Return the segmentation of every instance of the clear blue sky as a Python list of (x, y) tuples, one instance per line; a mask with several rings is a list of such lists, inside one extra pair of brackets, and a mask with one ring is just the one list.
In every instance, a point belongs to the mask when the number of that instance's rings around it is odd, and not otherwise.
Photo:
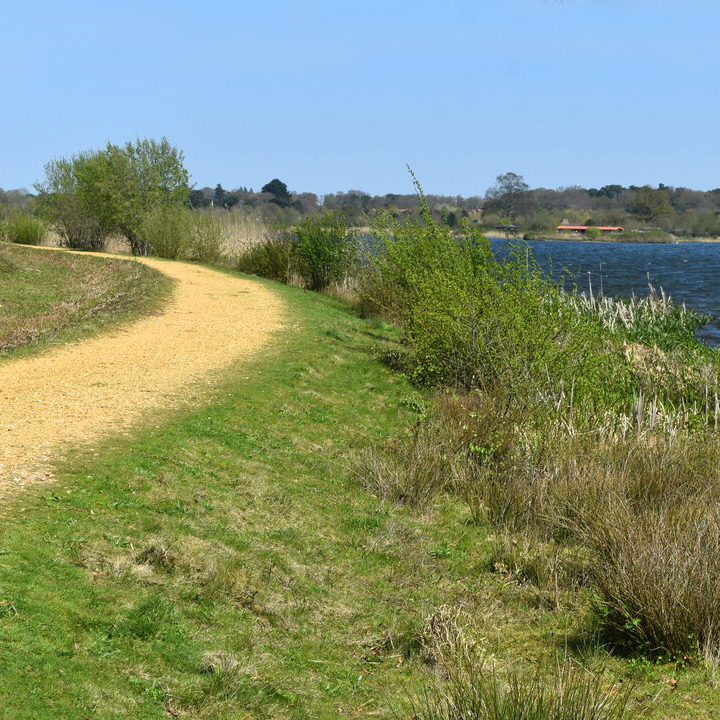
[(29, 187), (44, 176), (43, 165), (53, 158), (142, 137), (167, 138), (185, 153), (186, 165), (196, 186), (259, 187), (277, 176), (292, 190), (325, 193), (358, 189), (375, 194), (412, 192), (405, 164), (412, 166), (428, 193), (482, 195), (498, 175), (512, 170), (534, 187), (664, 184), (710, 190), (720, 186), (720, 3), (715, 0), (364, 0), (291, 0), (137, 1), (38, 0), (4, 4), (0, 43), (0, 188)]

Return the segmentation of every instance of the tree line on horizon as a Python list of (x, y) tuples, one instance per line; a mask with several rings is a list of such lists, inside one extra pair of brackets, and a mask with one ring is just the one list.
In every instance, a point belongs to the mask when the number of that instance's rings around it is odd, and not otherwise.
[[(596, 188), (573, 186), (554, 189), (529, 187), (520, 174), (504, 173), (484, 194), (466, 197), (428, 194), (425, 199), (434, 217), (445, 220), (450, 226), (457, 226), (464, 217), (487, 228), (502, 227), (510, 223), (520, 230), (533, 233), (552, 232), (561, 223), (592, 226), (621, 226), (630, 231), (650, 228), (683, 236), (720, 236), (720, 188), (704, 191), (661, 184), (657, 187), (611, 184)], [(281, 202), (269, 192), (266, 184), (259, 193), (244, 187), (234, 190), (225, 190), (218, 184), (215, 189), (208, 187), (190, 192), (192, 207), (261, 208), (270, 202), (303, 215), (327, 211), (343, 211), (352, 225), (368, 225), (373, 214), (381, 209), (396, 214), (408, 213), (417, 217), (421, 210), (416, 193), (375, 195), (359, 190), (342, 191), (321, 196), (309, 192), (301, 193), (288, 192)], [(286, 189), (285, 184), (273, 179)]]
[[(323, 194), (291, 191), (281, 179), (273, 178), (258, 191), (244, 186), (226, 190), (219, 182), (215, 187), (196, 188), (190, 183), (181, 152), (163, 139), (159, 142), (145, 139), (119, 146), (109, 144), (104, 150), (80, 153), (72, 157), (53, 160), (45, 166), (45, 181), (34, 186), (35, 193), (22, 189), (0, 189), (0, 218), (15, 214), (39, 216), (54, 224), (60, 203), (101, 209), (99, 221), (108, 227), (119, 222), (117, 214), (107, 213), (107, 201), (113, 187), (128, 189), (127, 183), (134, 154), (138, 149), (163, 148), (162, 152), (144, 158), (143, 172), (148, 177), (131, 190), (138, 205), (148, 204), (146, 196), (154, 193), (152, 179), (155, 166), (159, 169), (158, 182), (165, 182), (167, 167), (173, 168), (173, 196), (188, 209), (252, 213), (264, 222), (276, 226), (290, 226), (309, 215), (341, 210), (351, 225), (360, 227), (369, 225), (375, 212), (381, 210), (399, 216), (406, 213), (416, 219), (420, 214), (420, 203), (416, 193), (374, 195), (359, 189)], [(521, 175), (510, 172), (498, 176), (495, 183), (482, 195), (426, 195), (425, 200), (434, 217), (455, 228), (465, 218), (485, 229), (512, 227), (514, 231), (535, 235), (552, 234), (559, 224), (594, 226), (620, 226), (629, 231), (651, 229), (682, 236), (720, 236), (720, 188), (705, 191), (660, 184), (656, 187), (612, 184), (596, 188), (574, 186), (554, 188), (530, 188)], [(160, 166), (169, 159), (170, 163), (164, 170)]]

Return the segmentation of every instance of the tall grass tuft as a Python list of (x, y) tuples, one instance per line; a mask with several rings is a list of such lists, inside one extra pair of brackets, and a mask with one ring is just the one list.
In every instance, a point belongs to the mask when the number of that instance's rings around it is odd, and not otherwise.
[(720, 575), (720, 506), (716, 498), (711, 505), (696, 496), (674, 507), (638, 509), (623, 501), (612, 503), (610, 517), (601, 518), (587, 512), (579, 525), (580, 536), (593, 553), (592, 572), (598, 595), (599, 618), (607, 639), (633, 652), (653, 656), (664, 655), (676, 658), (696, 658), (700, 655), (717, 656), (720, 646), (720, 590), (717, 580)]
[(215, 218), (222, 228), (223, 241), (221, 247), (222, 255), (232, 263), (237, 263), (241, 256), (252, 249), (265, 243), (275, 232), (257, 213), (250, 213), (239, 209), (228, 212), (219, 211), (214, 214)]
[(43, 221), (36, 217), (18, 212), (11, 212), (4, 222), (2, 230), (3, 238), (8, 242), (30, 245), (41, 245), (47, 234), (47, 228)]
[(369, 448), (356, 467), (355, 471), (360, 483), (373, 494), (392, 503), (403, 503), (420, 509), (425, 508), (452, 483), (456, 465), (457, 455), (453, 440), (441, 425), (431, 422), (420, 423), (414, 430), (411, 437), (405, 443), (393, 444), (385, 448)]
[(640, 717), (629, 705), (630, 694), (628, 689), (608, 684), (602, 674), (594, 674), (569, 664), (559, 665), (548, 673), (540, 669), (528, 671), (517, 668), (502, 670), (486, 661), (451, 666), (446, 681), (411, 702), (409, 715), (397, 713), (397, 717), (411, 717), (421, 720), (617, 720)]
[(667, 433), (661, 428), (624, 434), (610, 424), (593, 433), (571, 426), (563, 415), (554, 419), (547, 414), (545, 426), (532, 422), (532, 415), (511, 410), (498, 394), (439, 393), (427, 416), (403, 444), (369, 450), (358, 472), (364, 486), (379, 497), (427, 509), (442, 493), (451, 492), (467, 503), (475, 520), (520, 537), (495, 556), (494, 562), (516, 581), (536, 585), (546, 602), (557, 608), (561, 603), (561, 590), (582, 585), (592, 588), (602, 637), (613, 646), (650, 656), (687, 657), (716, 657), (720, 652), (720, 592), (716, 582), (720, 569), (720, 443), (712, 430), (702, 434), (687, 428)]

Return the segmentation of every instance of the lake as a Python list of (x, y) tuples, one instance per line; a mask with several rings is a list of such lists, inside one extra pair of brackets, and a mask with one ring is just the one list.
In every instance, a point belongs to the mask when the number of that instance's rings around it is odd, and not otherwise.
[[(553, 276), (560, 277), (565, 270), (568, 275), (564, 282), (567, 289), (572, 289), (575, 284), (580, 292), (587, 292), (591, 284), (594, 294), (629, 296), (633, 294), (643, 297), (649, 293), (649, 282), (659, 293), (660, 287), (677, 302), (712, 316), (713, 320), (699, 331), (700, 339), (711, 345), (720, 347), (720, 243), (686, 242), (675, 244), (569, 241), (530, 241), (529, 247), (540, 265), (546, 269), (552, 267)], [(491, 239), (494, 250), (501, 250), (507, 241)]]

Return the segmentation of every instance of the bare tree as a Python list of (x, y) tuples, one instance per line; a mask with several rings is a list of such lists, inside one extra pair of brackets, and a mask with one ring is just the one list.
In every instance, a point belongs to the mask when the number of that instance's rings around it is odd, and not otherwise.
[(487, 190), (485, 197), (484, 209), (488, 212), (496, 214), (513, 222), (518, 215), (524, 212), (529, 204), (529, 185), (524, 182), (523, 176), (509, 172), (496, 177), (496, 184)]

